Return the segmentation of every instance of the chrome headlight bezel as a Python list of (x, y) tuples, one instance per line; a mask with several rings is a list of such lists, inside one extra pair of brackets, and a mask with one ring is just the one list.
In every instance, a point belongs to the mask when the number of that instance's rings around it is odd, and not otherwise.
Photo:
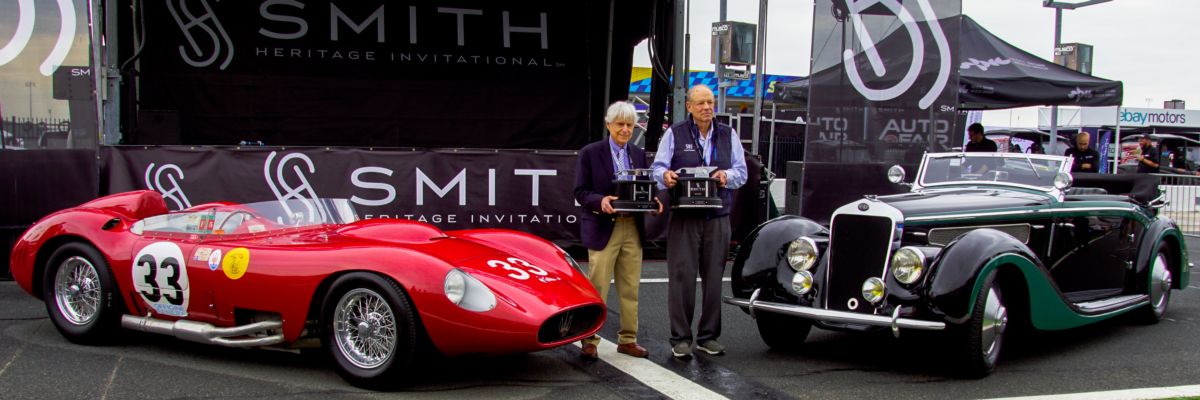
[(878, 277), (870, 277), (864, 281), (861, 287), (862, 298), (872, 304), (879, 304), (886, 296), (886, 286), (883, 281), (883, 280)]
[(907, 247), (902, 247), (893, 254), (890, 260), (890, 267), (893, 277), (902, 284), (906, 285), (910, 285), (920, 281), (926, 268), (926, 258), (924, 253), (920, 250), (914, 247), (909, 246)]
[(497, 303), (495, 295), (490, 288), (468, 273), (455, 267), (446, 274), (443, 286), (444, 293), (450, 302), (466, 310), (478, 312), (490, 311), (496, 307)]
[(819, 250), (814, 240), (806, 236), (802, 236), (789, 243), (785, 253), (785, 257), (789, 266), (796, 272), (805, 271), (811, 269), (819, 258), (820, 254)]
[(800, 271), (793, 275), (791, 286), (793, 292), (799, 295), (803, 295), (808, 293), (812, 290), (814, 278), (810, 271)]

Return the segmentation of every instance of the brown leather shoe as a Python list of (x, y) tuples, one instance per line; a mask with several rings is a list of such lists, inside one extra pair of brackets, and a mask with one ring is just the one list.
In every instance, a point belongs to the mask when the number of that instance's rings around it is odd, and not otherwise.
[(633, 357), (642, 358), (646, 358), (649, 354), (648, 350), (634, 342), (635, 343), (630, 343), (622, 344), (617, 346), (617, 351), (621, 353), (626, 354)]
[(591, 344), (583, 343), (581, 357), (592, 360), (597, 360), (598, 356), (597, 345)]

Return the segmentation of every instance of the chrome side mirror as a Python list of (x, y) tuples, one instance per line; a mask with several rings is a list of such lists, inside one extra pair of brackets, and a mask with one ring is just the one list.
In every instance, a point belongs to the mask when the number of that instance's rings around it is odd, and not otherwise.
[(1058, 172), (1054, 178), (1053, 183), (1054, 187), (1060, 190), (1060, 191), (1064, 191), (1072, 186), (1073, 182), (1073, 177), (1068, 173), (1062, 172)]

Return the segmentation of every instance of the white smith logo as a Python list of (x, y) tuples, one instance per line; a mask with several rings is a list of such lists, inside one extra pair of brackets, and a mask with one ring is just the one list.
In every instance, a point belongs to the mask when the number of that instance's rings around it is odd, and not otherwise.
[[(301, 167), (293, 164), (291, 170), (299, 183), (291, 187), (285, 180), (285, 176), (288, 171), (287, 165), (290, 160), (297, 160), (307, 166), (307, 171), (310, 175), (316, 172), (313, 161), (307, 155), (300, 153), (291, 153), (280, 158), (273, 177), (271, 173), (271, 167), (277, 152), (272, 151), (268, 156), (263, 167), (264, 178), (284, 210), (290, 215), (294, 216), (307, 217), (309, 222), (327, 221), (329, 212), (320, 200)], [(300, 213), (290, 207), (298, 203), (303, 205), (307, 209)], [(294, 221), (277, 221), (281, 223), (290, 223)], [(279, 188), (283, 189), (287, 192), (281, 192)]]
[[(155, 169), (155, 163), (150, 163), (145, 171), (144, 176), (146, 187), (161, 193), (164, 199), (172, 201), (175, 205), (177, 210), (181, 210), (192, 207), (185, 193), (179, 185), (179, 181), (184, 179), (184, 174), (180, 167), (174, 164), (164, 164)], [(164, 185), (164, 177), (166, 181)]]
[[(880, 3), (893, 12), (901, 22), (911, 41), (912, 50), (911, 63), (908, 70), (901, 80), (891, 87), (884, 89), (876, 89), (867, 87), (859, 73), (854, 51), (846, 48), (843, 53), (843, 64), (852, 86), (865, 98), (872, 101), (885, 101), (897, 98), (911, 89), (921, 72), (925, 55), (925, 42), (919, 26), (911, 13), (897, 0), (845, 0), (856, 35), (876, 77), (882, 77), (887, 73), (886, 68), (860, 14), (864, 10)], [(936, 45), (940, 62), (937, 75), (928, 92), (919, 100), (918, 105), (921, 109), (928, 109), (942, 92), (949, 79), (951, 56), (947, 39), (928, 0), (915, 0), (931, 32)]]
[[(57, 0), (60, 18), (58, 37), (52, 49), (39, 67), (39, 72), (44, 76), (51, 76), (56, 69), (63, 63), (72, 45), (76, 29), (77, 19), (74, 5), (72, 0)], [(7, 64), (20, 55), (29, 43), (33, 33), (35, 21), (37, 17), (34, 5), (34, 0), (16, 0), (18, 11), (15, 31), (11, 40), (0, 49), (0, 66)], [(10, 26), (9, 15), (4, 18), (0, 18), (0, 23)], [(38, 45), (34, 48), (43, 48), (44, 45)]]
[[(179, 46), (179, 52), (182, 59), (191, 66), (201, 68), (212, 65), (222, 53), (222, 45), (227, 46), (226, 55), (219, 68), (223, 70), (229, 65), (232, 60), (234, 53), (233, 43), (210, 6), (206, 0), (202, 0), (190, 2), (186, 0), (166, 0), (168, 8), (179, 27), (181, 33), (188, 43), (188, 49), (184, 45)], [(186, 7), (189, 3), (198, 4), (202, 7), (201, 13), (194, 13)], [(208, 38), (197, 39), (192, 32), (207, 34)], [(201, 43), (211, 44), (211, 49), (206, 49), (201, 47)], [(187, 18), (186, 22), (181, 16), (181, 13)]]

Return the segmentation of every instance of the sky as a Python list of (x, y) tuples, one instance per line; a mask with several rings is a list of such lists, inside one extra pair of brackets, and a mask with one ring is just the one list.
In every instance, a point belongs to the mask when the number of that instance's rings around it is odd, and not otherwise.
[[(1182, 99), (1190, 110), (1200, 108), (1200, 54), (1192, 40), (1200, 37), (1200, 0), (1113, 0), (1109, 2), (1063, 11), (1061, 42), (1065, 43), (1078, 42), (1094, 46), (1093, 75), (1124, 82), (1124, 105), (1128, 107), (1162, 108), (1165, 100)], [(1042, 58), (1053, 60), (1055, 9), (1042, 7), (1042, 0), (962, 0), (962, 10), (986, 29), (1015, 46)], [(809, 74), (813, 4), (811, 0), (769, 1), (768, 10), (765, 72), (769, 74), (805, 76)], [(692, 35), (689, 60), (691, 70), (713, 70), (714, 66), (709, 62), (711, 24), (719, 20), (719, 0), (692, 0), (689, 26)], [(993, 126), (1037, 127), (1037, 108), (985, 111), (983, 124)], [(759, 0), (727, 0), (727, 20), (757, 23)], [(634, 66), (650, 66), (644, 42), (635, 49)]]

